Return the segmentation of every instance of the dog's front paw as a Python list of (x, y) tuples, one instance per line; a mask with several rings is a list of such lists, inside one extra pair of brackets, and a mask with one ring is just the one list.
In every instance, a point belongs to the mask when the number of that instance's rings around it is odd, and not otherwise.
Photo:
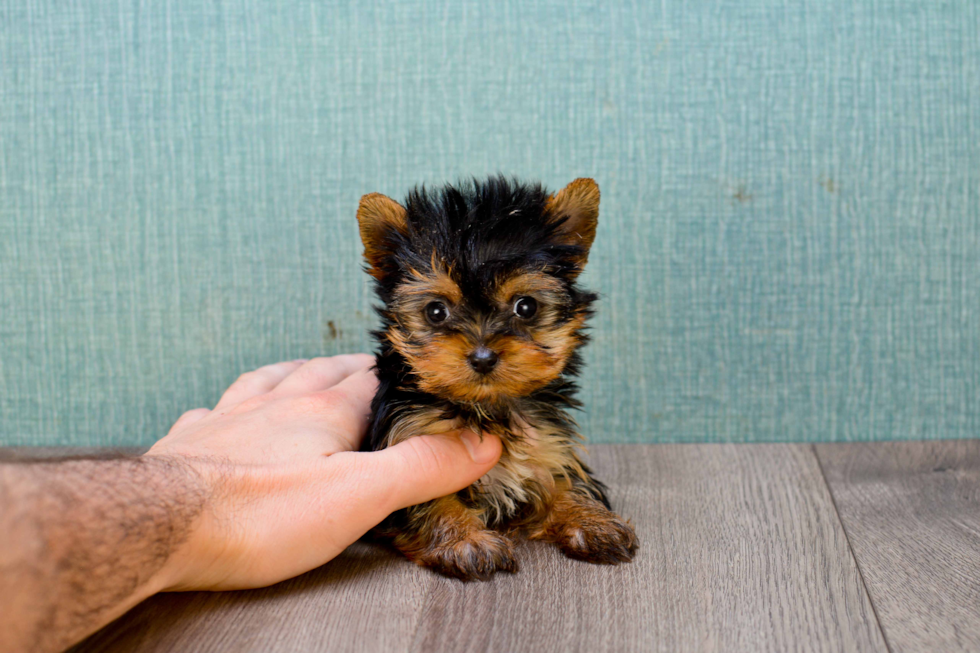
[(465, 581), (478, 580), (488, 580), (496, 571), (517, 572), (519, 567), (514, 552), (514, 542), (498, 532), (487, 529), (468, 531), (456, 540), (444, 540), (434, 543), (416, 555), (415, 560), (418, 564), (428, 567), (444, 575)]
[(554, 541), (563, 553), (570, 558), (598, 564), (617, 564), (632, 560), (638, 548), (638, 541), (634, 530), (628, 521), (624, 521), (621, 517), (603, 508), (605, 514), (599, 513), (582, 520), (563, 523), (561, 529), (556, 529)]
[(632, 560), (638, 548), (638, 539), (630, 523), (611, 511), (604, 505), (592, 497), (572, 491), (565, 491), (557, 496), (548, 515), (537, 529), (530, 534), (533, 539), (542, 539), (555, 543), (567, 557), (596, 564), (617, 564)]
[(454, 496), (448, 496), (428, 503), (415, 506), (408, 511), (406, 525), (397, 531), (393, 540), (393, 545), (411, 560), (422, 566), (428, 567), (442, 574), (465, 581), (476, 580), (487, 580), (497, 571), (517, 572), (518, 566), (514, 551), (514, 542), (502, 533), (489, 529), (477, 511), (464, 505)]

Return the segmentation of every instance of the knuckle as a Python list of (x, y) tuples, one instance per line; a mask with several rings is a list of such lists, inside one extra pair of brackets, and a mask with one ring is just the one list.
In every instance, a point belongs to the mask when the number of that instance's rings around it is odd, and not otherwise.
[(375, 362), (375, 358), (371, 355), (360, 353), (355, 354), (347, 354), (336, 356), (336, 361), (343, 363), (346, 368), (351, 369), (359, 369), (370, 366)]
[(282, 368), (283, 364), (272, 364), (254, 370), (255, 378), (262, 380), (264, 382), (272, 381), (278, 378), (279, 372)]
[(330, 358), (318, 357), (312, 359), (293, 373), (298, 378), (308, 382), (318, 379), (328, 372), (330, 368), (329, 364)]
[(249, 412), (258, 408), (266, 404), (268, 400), (265, 395), (259, 395), (257, 396), (251, 397), (244, 400), (234, 407), (234, 410), (238, 412)]
[(240, 386), (250, 386), (261, 380), (261, 377), (257, 369), (242, 374), (238, 377), (234, 384)]
[(248, 387), (265, 384), (277, 378), (276, 372), (281, 364), (272, 364), (243, 373), (236, 382)]
[(288, 369), (290, 363), (285, 362), (281, 362), (263, 366), (255, 370), (255, 375), (265, 380), (277, 378), (284, 370)]
[(334, 412), (342, 408), (345, 402), (344, 398), (333, 392), (321, 392), (304, 395), (296, 398), (292, 402), (295, 410), (310, 414), (321, 414), (325, 412)]

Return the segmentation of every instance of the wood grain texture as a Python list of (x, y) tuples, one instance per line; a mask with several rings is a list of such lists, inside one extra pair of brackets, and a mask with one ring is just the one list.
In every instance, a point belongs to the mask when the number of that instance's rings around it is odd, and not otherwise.
[(462, 584), (416, 567), (380, 545), (361, 542), (324, 567), (271, 588), (247, 592), (170, 594), (154, 597), (78, 646), (75, 651), (378, 651), (788, 651), (882, 651), (885, 646), (813, 452), (808, 445), (619, 445), (594, 447), (592, 461), (600, 477), (609, 483), (614, 507), (633, 520), (642, 543), (635, 562), (617, 567), (598, 567), (565, 559), (554, 549), (537, 542), (520, 547), (521, 572), (485, 583)]
[(359, 541), (326, 566), (275, 586), (258, 590), (216, 593), (198, 592), (156, 595), (71, 650), (76, 651), (193, 651), (197, 652), (350, 651), (404, 651), (406, 639), (418, 625), (424, 597), (431, 583), (431, 576), (378, 545)]
[(885, 650), (883, 642), (816, 461), (808, 447), (796, 445), (595, 446), (592, 459), (600, 477), (609, 481), (614, 508), (633, 519), (642, 546), (633, 564), (612, 568), (569, 562), (547, 547), (526, 547), (520, 574), (485, 585), (465, 586), (438, 580), (427, 595), (422, 619), (414, 635), (411, 651), (679, 651)]
[(816, 450), (887, 641), (892, 651), (980, 651), (980, 440), (960, 441), (817, 445)]

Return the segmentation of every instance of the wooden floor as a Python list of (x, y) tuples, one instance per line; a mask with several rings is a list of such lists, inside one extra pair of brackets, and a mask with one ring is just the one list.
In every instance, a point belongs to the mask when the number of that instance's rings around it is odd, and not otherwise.
[(608, 482), (615, 507), (634, 521), (642, 546), (634, 563), (617, 567), (599, 567), (567, 560), (546, 545), (528, 544), (521, 551), (522, 572), (468, 585), (436, 576), (376, 544), (359, 543), (324, 567), (271, 588), (244, 592), (157, 595), (77, 647), (76, 651), (212, 651), (216, 652), (363, 651), (980, 651), (980, 441), (805, 445), (629, 445), (592, 447), (592, 460), (599, 476)]

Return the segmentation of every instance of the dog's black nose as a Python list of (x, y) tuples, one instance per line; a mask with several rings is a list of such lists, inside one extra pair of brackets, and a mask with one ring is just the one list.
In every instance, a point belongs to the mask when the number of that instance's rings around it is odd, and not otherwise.
[(499, 358), (497, 353), (485, 347), (480, 346), (471, 353), (468, 357), (469, 362), (472, 368), (477, 372), (481, 374), (486, 374), (493, 370)]

